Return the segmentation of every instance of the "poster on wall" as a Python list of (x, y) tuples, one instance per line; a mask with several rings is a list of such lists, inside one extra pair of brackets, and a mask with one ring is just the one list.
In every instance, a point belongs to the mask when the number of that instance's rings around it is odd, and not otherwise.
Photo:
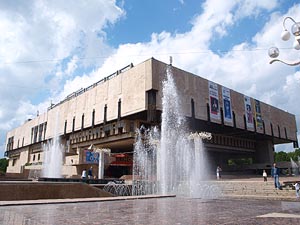
[(257, 128), (262, 129), (263, 127), (263, 123), (261, 114), (260, 101), (255, 99), (255, 114), (256, 124)]
[(220, 112), (219, 105), (218, 90), (218, 86), (217, 84), (210, 81), (209, 82), (209, 94), (210, 112), (210, 117), (211, 119), (220, 120)]
[(246, 96), (244, 96), (245, 109), (246, 121), (247, 128), (254, 128), (253, 113), (251, 104), (251, 100), (250, 97)]
[(93, 152), (89, 150), (85, 150), (85, 155), (84, 159), (85, 163), (90, 164), (98, 164), (99, 162), (99, 153), (97, 152)]
[(231, 102), (230, 89), (226, 88), (227, 87), (222, 87), (222, 95), (223, 101), (224, 117), (224, 121), (231, 124), (233, 123), (232, 115)]

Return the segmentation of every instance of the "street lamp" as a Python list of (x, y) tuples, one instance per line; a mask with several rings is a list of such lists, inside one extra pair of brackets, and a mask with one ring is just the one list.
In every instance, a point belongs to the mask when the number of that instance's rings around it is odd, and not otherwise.
[[(283, 30), (281, 35), (281, 39), (284, 41), (288, 41), (289, 40), (291, 35), (287, 28), (286, 27), (286, 22), (287, 20), (291, 20), (293, 23), (291, 27), (291, 33), (294, 35), (295, 39), (293, 45), (293, 46), (296, 50), (300, 50), (300, 22), (296, 22), (292, 17), (286, 17), (283, 22)], [(300, 62), (288, 63), (276, 58), (279, 56), (279, 49), (276, 47), (271, 47), (268, 51), (269, 56), (274, 59), (270, 61), (270, 65), (271, 64), (275, 62), (280, 62), (286, 64), (286, 65), (295, 66), (300, 64)]]

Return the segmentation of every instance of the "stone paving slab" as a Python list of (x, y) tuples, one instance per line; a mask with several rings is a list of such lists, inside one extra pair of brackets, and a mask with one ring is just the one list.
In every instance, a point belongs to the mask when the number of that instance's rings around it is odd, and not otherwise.
[(234, 194), (230, 195), (231, 194), (227, 194), (223, 197), (225, 198), (229, 198), (244, 199), (253, 199), (274, 200), (291, 201), (293, 201), (300, 202), (300, 199), (299, 199), (295, 197), (286, 196), (274, 195), (269, 195), (265, 196), (259, 195), (238, 195)]
[(84, 198), (64, 199), (48, 199), (32, 200), (12, 201), (0, 201), (0, 207), (6, 206), (10, 206), (31, 205), (52, 204), (59, 204), (74, 203), (95, 202), (114, 201), (129, 200), (142, 199), (157, 198), (161, 198), (176, 197), (176, 195), (143, 195), (139, 196), (128, 196), (108, 197), (104, 197), (88, 198)]
[(18, 225), (22, 224), (35, 225), (43, 224), (44, 225), (53, 224), (57, 225), (64, 224), (81, 225), (85, 224), (98, 225), (103, 224), (124, 225), (128, 224), (149, 225), (159, 225), (189, 224), (204, 225), (208, 224), (212, 225), (216, 224), (220, 225), (225, 224), (241, 224), (245, 225), (252, 224), (300, 224), (300, 202), (242, 199), (212, 199), (208, 200), (196, 198), (192, 198), (173, 197), (171, 198), (155, 198), (123, 200), (117, 201), (83, 202), (64, 204), (23, 205), (5, 206), (1, 207), (0, 214), (0, 225)]

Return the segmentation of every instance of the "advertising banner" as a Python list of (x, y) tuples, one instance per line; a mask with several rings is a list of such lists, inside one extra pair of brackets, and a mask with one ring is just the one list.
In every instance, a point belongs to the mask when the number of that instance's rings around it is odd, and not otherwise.
[(226, 88), (227, 87), (222, 87), (222, 95), (223, 101), (224, 117), (224, 122), (226, 122), (232, 125), (233, 124), (232, 113), (231, 102), (230, 89)]
[(251, 101), (250, 97), (246, 96), (244, 96), (245, 112), (246, 118), (246, 122), (247, 128), (254, 128), (253, 113), (251, 105)]
[(218, 85), (216, 83), (209, 81), (209, 94), (210, 112), (210, 117), (211, 119), (220, 120), (220, 113), (219, 102), (218, 89)]
[(99, 153), (97, 152), (93, 152), (89, 150), (85, 150), (85, 163), (90, 164), (98, 164), (99, 162)]
[(260, 102), (259, 100), (255, 100), (255, 111), (256, 125), (258, 129), (262, 129), (263, 127), (263, 123), (261, 113)]

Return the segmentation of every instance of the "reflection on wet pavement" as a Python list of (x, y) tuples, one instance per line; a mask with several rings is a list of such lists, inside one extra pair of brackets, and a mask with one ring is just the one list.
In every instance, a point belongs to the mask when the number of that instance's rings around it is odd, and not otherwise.
[(239, 200), (225, 199), (207, 200), (191, 198), (177, 198), (162, 198), (99, 202), (79, 203), (57, 204), (10, 206), (4, 206), (0, 207), (0, 224), (7, 225), (11, 225), (66, 224), (70, 224), (74, 225), (89, 224), (145, 224), (149, 225), (154, 224), (238, 224), (300, 224), (300, 220), (299, 216), (300, 210), (300, 202), (270, 201), (272, 200), (253, 200), (247, 199)]

